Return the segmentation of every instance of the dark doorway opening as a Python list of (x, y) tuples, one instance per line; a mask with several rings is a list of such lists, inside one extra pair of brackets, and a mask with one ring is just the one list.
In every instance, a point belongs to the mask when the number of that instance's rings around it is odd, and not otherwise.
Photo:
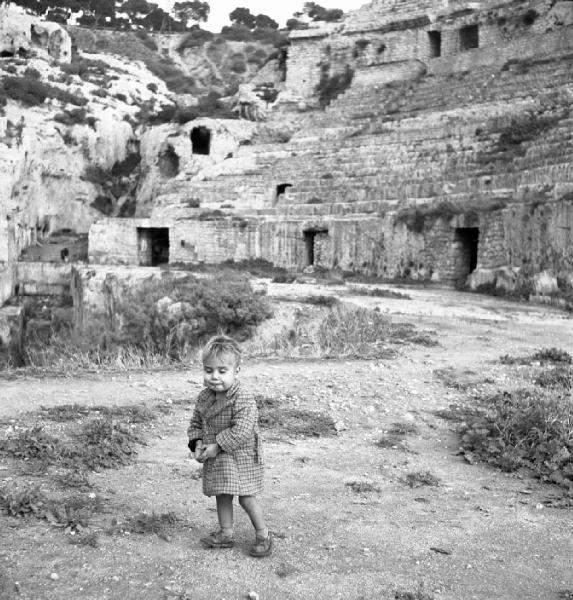
[(305, 260), (306, 266), (310, 266), (314, 265), (315, 257), (314, 245), (315, 243), (316, 231), (304, 231), (305, 251)]
[(191, 132), (191, 138), (193, 153), (195, 154), (210, 155), (211, 132), (208, 128), (203, 126), (194, 127)]
[(289, 187), (293, 187), (293, 184), (287, 183), (281, 183), (276, 186), (275, 201), (275, 203), (279, 201), (281, 197), (285, 195), (287, 190)]
[(320, 251), (319, 242), (324, 241), (328, 234), (328, 230), (324, 229), (312, 229), (303, 231), (305, 247), (305, 262), (306, 266), (314, 266), (319, 258)]
[(460, 245), (460, 275), (464, 276), (464, 277), (476, 270), (478, 259), (479, 228), (475, 227), (470, 227), (466, 228), (456, 228), (456, 240)]
[(479, 31), (477, 23), (476, 25), (469, 25), (464, 27), (460, 29), (459, 33), (460, 41), (460, 50), (465, 51), (480, 47), (479, 46)]
[(137, 228), (140, 257), (139, 263), (144, 266), (156, 266), (169, 263), (169, 228)]
[(428, 37), (430, 48), (430, 57), (432, 58), (441, 57), (441, 42), (442, 44), (441, 35), (441, 31), (428, 31)]

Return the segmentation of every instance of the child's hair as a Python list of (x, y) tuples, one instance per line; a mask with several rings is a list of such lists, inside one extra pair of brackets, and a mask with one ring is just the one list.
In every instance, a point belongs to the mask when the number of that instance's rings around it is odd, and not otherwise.
[(219, 358), (223, 355), (229, 354), (234, 356), (236, 365), (239, 365), (241, 358), (241, 350), (239, 344), (233, 339), (224, 335), (218, 335), (209, 339), (203, 349), (202, 354), (202, 360), (204, 363), (207, 359), (212, 357)]

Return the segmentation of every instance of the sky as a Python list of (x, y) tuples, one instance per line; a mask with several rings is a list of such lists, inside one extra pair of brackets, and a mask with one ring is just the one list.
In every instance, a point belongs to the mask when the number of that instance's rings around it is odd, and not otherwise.
[[(235, 8), (240, 7), (248, 8), (255, 15), (262, 13), (269, 16), (279, 23), (280, 28), (284, 26), (287, 19), (291, 18), (294, 12), (301, 11), (306, 0), (207, 0), (211, 8), (208, 22), (201, 27), (217, 33), (222, 27), (229, 24), (228, 16)], [(326, 8), (339, 8), (346, 12), (359, 8), (364, 4), (368, 4), (370, 0), (315, 0), (317, 4)], [(171, 8), (175, 0), (152, 0), (166, 10)]]

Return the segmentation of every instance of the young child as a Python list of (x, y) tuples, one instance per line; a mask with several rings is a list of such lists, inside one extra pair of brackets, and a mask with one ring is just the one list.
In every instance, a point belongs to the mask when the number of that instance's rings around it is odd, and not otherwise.
[(250, 551), (251, 556), (264, 557), (271, 553), (273, 545), (272, 535), (266, 527), (262, 511), (256, 495), (263, 490), (263, 465), (258, 425), (258, 409), (253, 395), (244, 390), (237, 379), (240, 368), (241, 351), (236, 341), (226, 336), (215, 336), (208, 341), (202, 353), (204, 382), (205, 388), (198, 395), (194, 412), (188, 429), (189, 447), (198, 462), (203, 463), (203, 493), (208, 496), (215, 496), (220, 530), (200, 539), (204, 545), (211, 548), (228, 548), (234, 546), (233, 531), (233, 496), (238, 496), (239, 503), (249, 517), (255, 529), (255, 542)]

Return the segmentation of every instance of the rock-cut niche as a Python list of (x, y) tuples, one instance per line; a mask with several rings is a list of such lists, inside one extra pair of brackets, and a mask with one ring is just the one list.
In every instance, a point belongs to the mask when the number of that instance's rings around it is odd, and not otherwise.
[(210, 155), (211, 137), (211, 132), (208, 127), (201, 126), (193, 128), (190, 134), (193, 154)]

